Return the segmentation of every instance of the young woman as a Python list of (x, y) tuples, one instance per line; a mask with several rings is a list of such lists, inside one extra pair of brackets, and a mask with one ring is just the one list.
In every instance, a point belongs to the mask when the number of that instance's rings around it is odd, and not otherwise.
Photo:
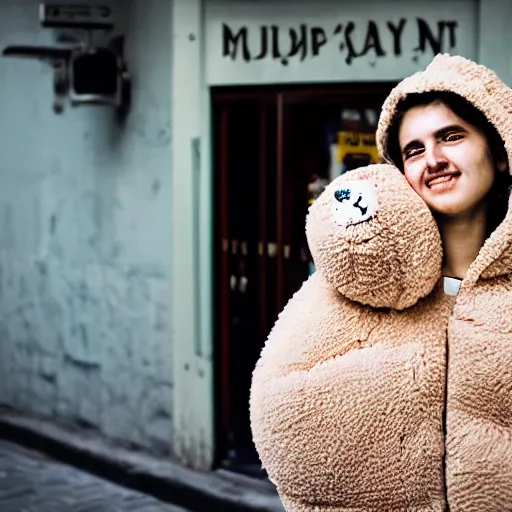
[[(261, 459), (288, 512), (495, 512), (512, 510), (512, 213), (508, 201), (512, 155), (512, 91), (491, 70), (461, 57), (438, 55), (425, 71), (403, 80), (384, 102), (377, 133), (378, 148), (385, 161), (400, 168), (408, 183), (431, 211), (436, 222), (443, 248), (442, 279), (430, 294), (404, 310), (347, 299), (334, 289), (327, 290), (323, 275), (313, 275), (283, 312), (268, 340), (252, 377), (251, 412), (254, 440)], [(385, 254), (378, 250), (372, 256), (372, 269)], [(328, 244), (337, 252), (334, 234)]]
[(389, 129), (388, 153), (393, 163), (402, 170), (409, 184), (431, 209), (437, 221), (443, 242), (444, 256), (443, 276), (461, 281), (478, 254), (485, 241), (505, 217), (508, 206), (509, 186), (511, 181), (506, 150), (500, 135), (483, 113), (458, 94), (448, 91), (435, 91), (423, 93), (411, 93), (398, 103), (393, 121)]

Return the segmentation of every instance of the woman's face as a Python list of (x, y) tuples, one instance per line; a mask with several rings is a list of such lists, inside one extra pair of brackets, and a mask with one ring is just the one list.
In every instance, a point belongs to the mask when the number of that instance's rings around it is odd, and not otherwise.
[(441, 102), (436, 102), (431, 104), (414, 107), (405, 113), (399, 131), (399, 143), (403, 162), (405, 177), (411, 186), (425, 202), (433, 212), (453, 216), (460, 216), (473, 212), (485, 202), (494, 181), (495, 171), (492, 157), (484, 134), (477, 128), (457, 116), (451, 109)]

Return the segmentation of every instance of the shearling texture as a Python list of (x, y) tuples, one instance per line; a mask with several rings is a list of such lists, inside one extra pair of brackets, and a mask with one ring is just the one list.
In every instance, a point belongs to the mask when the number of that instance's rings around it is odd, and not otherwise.
[(255, 371), (251, 399), (251, 415), (254, 439), (264, 466), (275, 484), (287, 511), (384, 511), (389, 510), (444, 511), (443, 484), (443, 411), (446, 323), (453, 300), (438, 289), (429, 298), (403, 312), (373, 309), (345, 299), (327, 286), (318, 274), (311, 277), (284, 310), (269, 338)]
[[(251, 401), (251, 415), (254, 439), (264, 465), (278, 489), (287, 509), (293, 511), (334, 510), (397, 510), (440, 511), (443, 506), (443, 446), (442, 421), (444, 387), (445, 333), (452, 300), (444, 296), (439, 287), (433, 292), (441, 274), (441, 243), (436, 224), (428, 208), (412, 190), (398, 169), (389, 165), (373, 165), (349, 173), (335, 180), (313, 204), (307, 222), (308, 241), (318, 270), (286, 306), (270, 336), (254, 374)], [(341, 201), (348, 211), (338, 224), (336, 208)]]
[[(437, 278), (436, 234), (430, 236), (431, 219), (415, 198), (400, 189), (408, 185), (394, 177), (391, 169), (382, 166), (383, 176), (375, 177), (377, 166), (348, 174), (331, 186), (312, 208), (308, 222), (308, 239), (318, 270), (290, 300), (270, 334), (253, 375), (250, 409), (254, 440), (262, 461), (288, 512), (364, 512), (407, 511), (494, 512), (512, 510), (512, 217), (511, 212), (487, 241), (470, 268), (456, 298), (443, 295), (441, 280), (433, 287), (431, 274), (421, 275), (421, 264)], [(397, 86), (386, 101), (379, 124), (378, 142), (381, 153), (387, 158), (387, 135), (398, 101), (411, 91), (450, 90), (465, 97), (486, 114), (503, 138), (511, 162), (512, 146), (512, 93), (493, 72), (466, 59), (441, 55), (423, 72), (410, 77)], [(346, 180), (389, 179), (389, 188), (376, 186), (378, 205), (373, 216), (357, 223), (349, 214), (333, 212), (332, 193), (345, 198)], [(350, 221), (335, 228), (331, 219), (338, 214)], [(429, 242), (416, 244), (409, 234), (416, 229), (416, 237)], [(435, 255), (432, 268), (422, 250)], [(416, 267), (409, 264), (417, 258), (423, 262)]]
[[(512, 232), (512, 214), (509, 200), (509, 210), (505, 219), (485, 243), (466, 275), (449, 322), (448, 343), (446, 417), (446, 487), (450, 512), (492, 512), (512, 510)], [(438, 55), (426, 70), (405, 80), (394, 89), (384, 104), (377, 135), (379, 149), (388, 161), (387, 135), (399, 101), (408, 94), (436, 90), (452, 91), (464, 97), (485, 114), (502, 138), (508, 155), (509, 169), (512, 169), (512, 91), (490, 70), (461, 57)]]

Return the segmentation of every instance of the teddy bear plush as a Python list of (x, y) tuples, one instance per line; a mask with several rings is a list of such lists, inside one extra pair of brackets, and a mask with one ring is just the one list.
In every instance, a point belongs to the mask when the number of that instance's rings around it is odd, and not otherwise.
[(351, 171), (335, 179), (311, 206), (306, 223), (306, 232), (316, 271), (286, 305), (269, 336), (253, 374), (250, 409), (254, 443), (270, 479), (276, 486), (286, 510), (292, 512), (387, 510), (441, 510), (443, 439), (442, 428), (445, 346), (438, 341), (445, 338), (447, 312), (452, 304), (443, 292), (441, 283), (442, 247), (437, 225), (425, 203), (411, 188), (399, 170), (387, 164), (377, 164)]
[(306, 225), (308, 243), (318, 272), (329, 286), (339, 291), (341, 295), (365, 305), (398, 309), (407, 308), (431, 292), (441, 275), (442, 248), (439, 232), (430, 212), (420, 197), (412, 190), (399, 170), (389, 165), (374, 165), (350, 172), (333, 181), (310, 209)]

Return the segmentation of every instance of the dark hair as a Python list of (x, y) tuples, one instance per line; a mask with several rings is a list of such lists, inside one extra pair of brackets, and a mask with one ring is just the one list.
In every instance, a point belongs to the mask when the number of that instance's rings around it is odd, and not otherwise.
[(403, 171), (403, 163), (398, 136), (401, 123), (406, 112), (413, 107), (426, 105), (438, 102), (442, 103), (452, 110), (457, 116), (478, 129), (485, 135), (496, 171), (499, 163), (506, 162), (506, 172), (495, 172), (495, 177), (493, 185), (489, 194), (492, 199), (489, 204), (493, 206), (489, 210), (487, 231), (489, 235), (505, 218), (508, 208), (508, 200), (510, 188), (512, 184), (512, 178), (509, 171), (508, 157), (503, 140), (494, 126), (482, 112), (464, 98), (455, 93), (447, 91), (433, 91), (429, 92), (409, 94), (398, 103), (395, 116), (392, 121), (388, 132), (387, 151), (389, 157), (398, 168)]

